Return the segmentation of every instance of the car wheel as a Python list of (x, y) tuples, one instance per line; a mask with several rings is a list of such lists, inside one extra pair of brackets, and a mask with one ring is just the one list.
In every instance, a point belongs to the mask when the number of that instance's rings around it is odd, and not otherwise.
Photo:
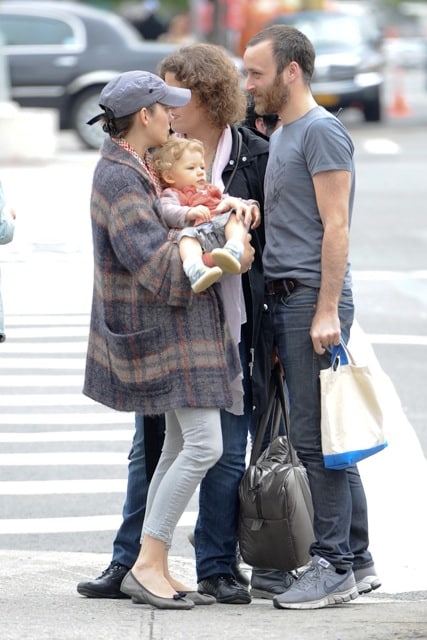
[(92, 87), (83, 91), (75, 97), (72, 109), (71, 124), (78, 136), (85, 146), (91, 149), (99, 149), (106, 135), (102, 129), (102, 125), (98, 122), (92, 125), (87, 125), (87, 121), (96, 115), (101, 112), (98, 102), (102, 86), (97, 87)]
[(381, 113), (381, 102), (379, 93), (374, 99), (369, 101), (364, 104), (364, 118), (366, 122), (377, 122), (381, 121), (382, 114)]

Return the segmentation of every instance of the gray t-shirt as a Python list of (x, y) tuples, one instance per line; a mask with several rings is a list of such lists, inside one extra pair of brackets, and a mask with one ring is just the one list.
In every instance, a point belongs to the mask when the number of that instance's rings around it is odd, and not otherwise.
[[(280, 128), (271, 135), (269, 157), (265, 179), (265, 205), (264, 209), (266, 238), (263, 260), (266, 279), (294, 278), (310, 286), (319, 287), (321, 276), (321, 247), (323, 235), (323, 227), (317, 206), (312, 178), (316, 173), (331, 170), (346, 170), (351, 172), (352, 178), (349, 207), (349, 218), (350, 222), (353, 206), (355, 178), (353, 157), (354, 147), (348, 132), (338, 119), (321, 107), (315, 107), (301, 118)], [(343, 288), (351, 286), (350, 265), (348, 262)]]

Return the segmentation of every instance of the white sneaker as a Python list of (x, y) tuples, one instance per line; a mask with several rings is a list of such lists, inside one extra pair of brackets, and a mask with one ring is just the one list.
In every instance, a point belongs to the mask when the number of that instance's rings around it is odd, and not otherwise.
[(224, 248), (216, 248), (212, 250), (211, 254), (214, 261), (216, 265), (220, 267), (224, 272), (232, 274), (239, 274), (241, 270), (241, 265), (238, 253), (232, 249), (234, 248), (225, 246)]
[(198, 264), (195, 268), (190, 270), (189, 277), (192, 289), (194, 293), (199, 293), (205, 290), (220, 279), (223, 274), (222, 269), (217, 266), (212, 268), (204, 265), (199, 268)]

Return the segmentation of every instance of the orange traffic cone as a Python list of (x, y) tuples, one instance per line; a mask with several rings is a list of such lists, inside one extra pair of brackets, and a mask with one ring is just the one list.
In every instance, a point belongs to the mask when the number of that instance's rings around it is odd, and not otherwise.
[(403, 117), (407, 117), (411, 115), (411, 110), (409, 105), (404, 95), (403, 89), (402, 70), (400, 69), (395, 69), (394, 80), (394, 92), (392, 101), (388, 108), (388, 114), (392, 117), (400, 118)]

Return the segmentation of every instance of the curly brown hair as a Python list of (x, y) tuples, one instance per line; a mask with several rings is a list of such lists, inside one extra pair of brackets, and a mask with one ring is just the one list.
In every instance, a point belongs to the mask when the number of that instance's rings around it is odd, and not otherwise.
[(244, 122), (246, 111), (246, 98), (242, 86), (242, 76), (237, 67), (225, 49), (217, 45), (205, 43), (196, 43), (182, 47), (176, 52), (172, 53), (163, 59), (160, 66), (159, 74), (164, 80), (166, 73), (173, 73), (178, 81), (186, 88), (190, 89), (206, 111), (207, 117), (211, 124), (222, 129), (229, 125)]
[(204, 155), (204, 146), (199, 140), (192, 138), (180, 138), (171, 134), (166, 142), (155, 150), (152, 157), (154, 167), (163, 186), (167, 186), (167, 182), (163, 181), (163, 173), (171, 169), (176, 161), (179, 160), (187, 149), (191, 151), (197, 151)]

